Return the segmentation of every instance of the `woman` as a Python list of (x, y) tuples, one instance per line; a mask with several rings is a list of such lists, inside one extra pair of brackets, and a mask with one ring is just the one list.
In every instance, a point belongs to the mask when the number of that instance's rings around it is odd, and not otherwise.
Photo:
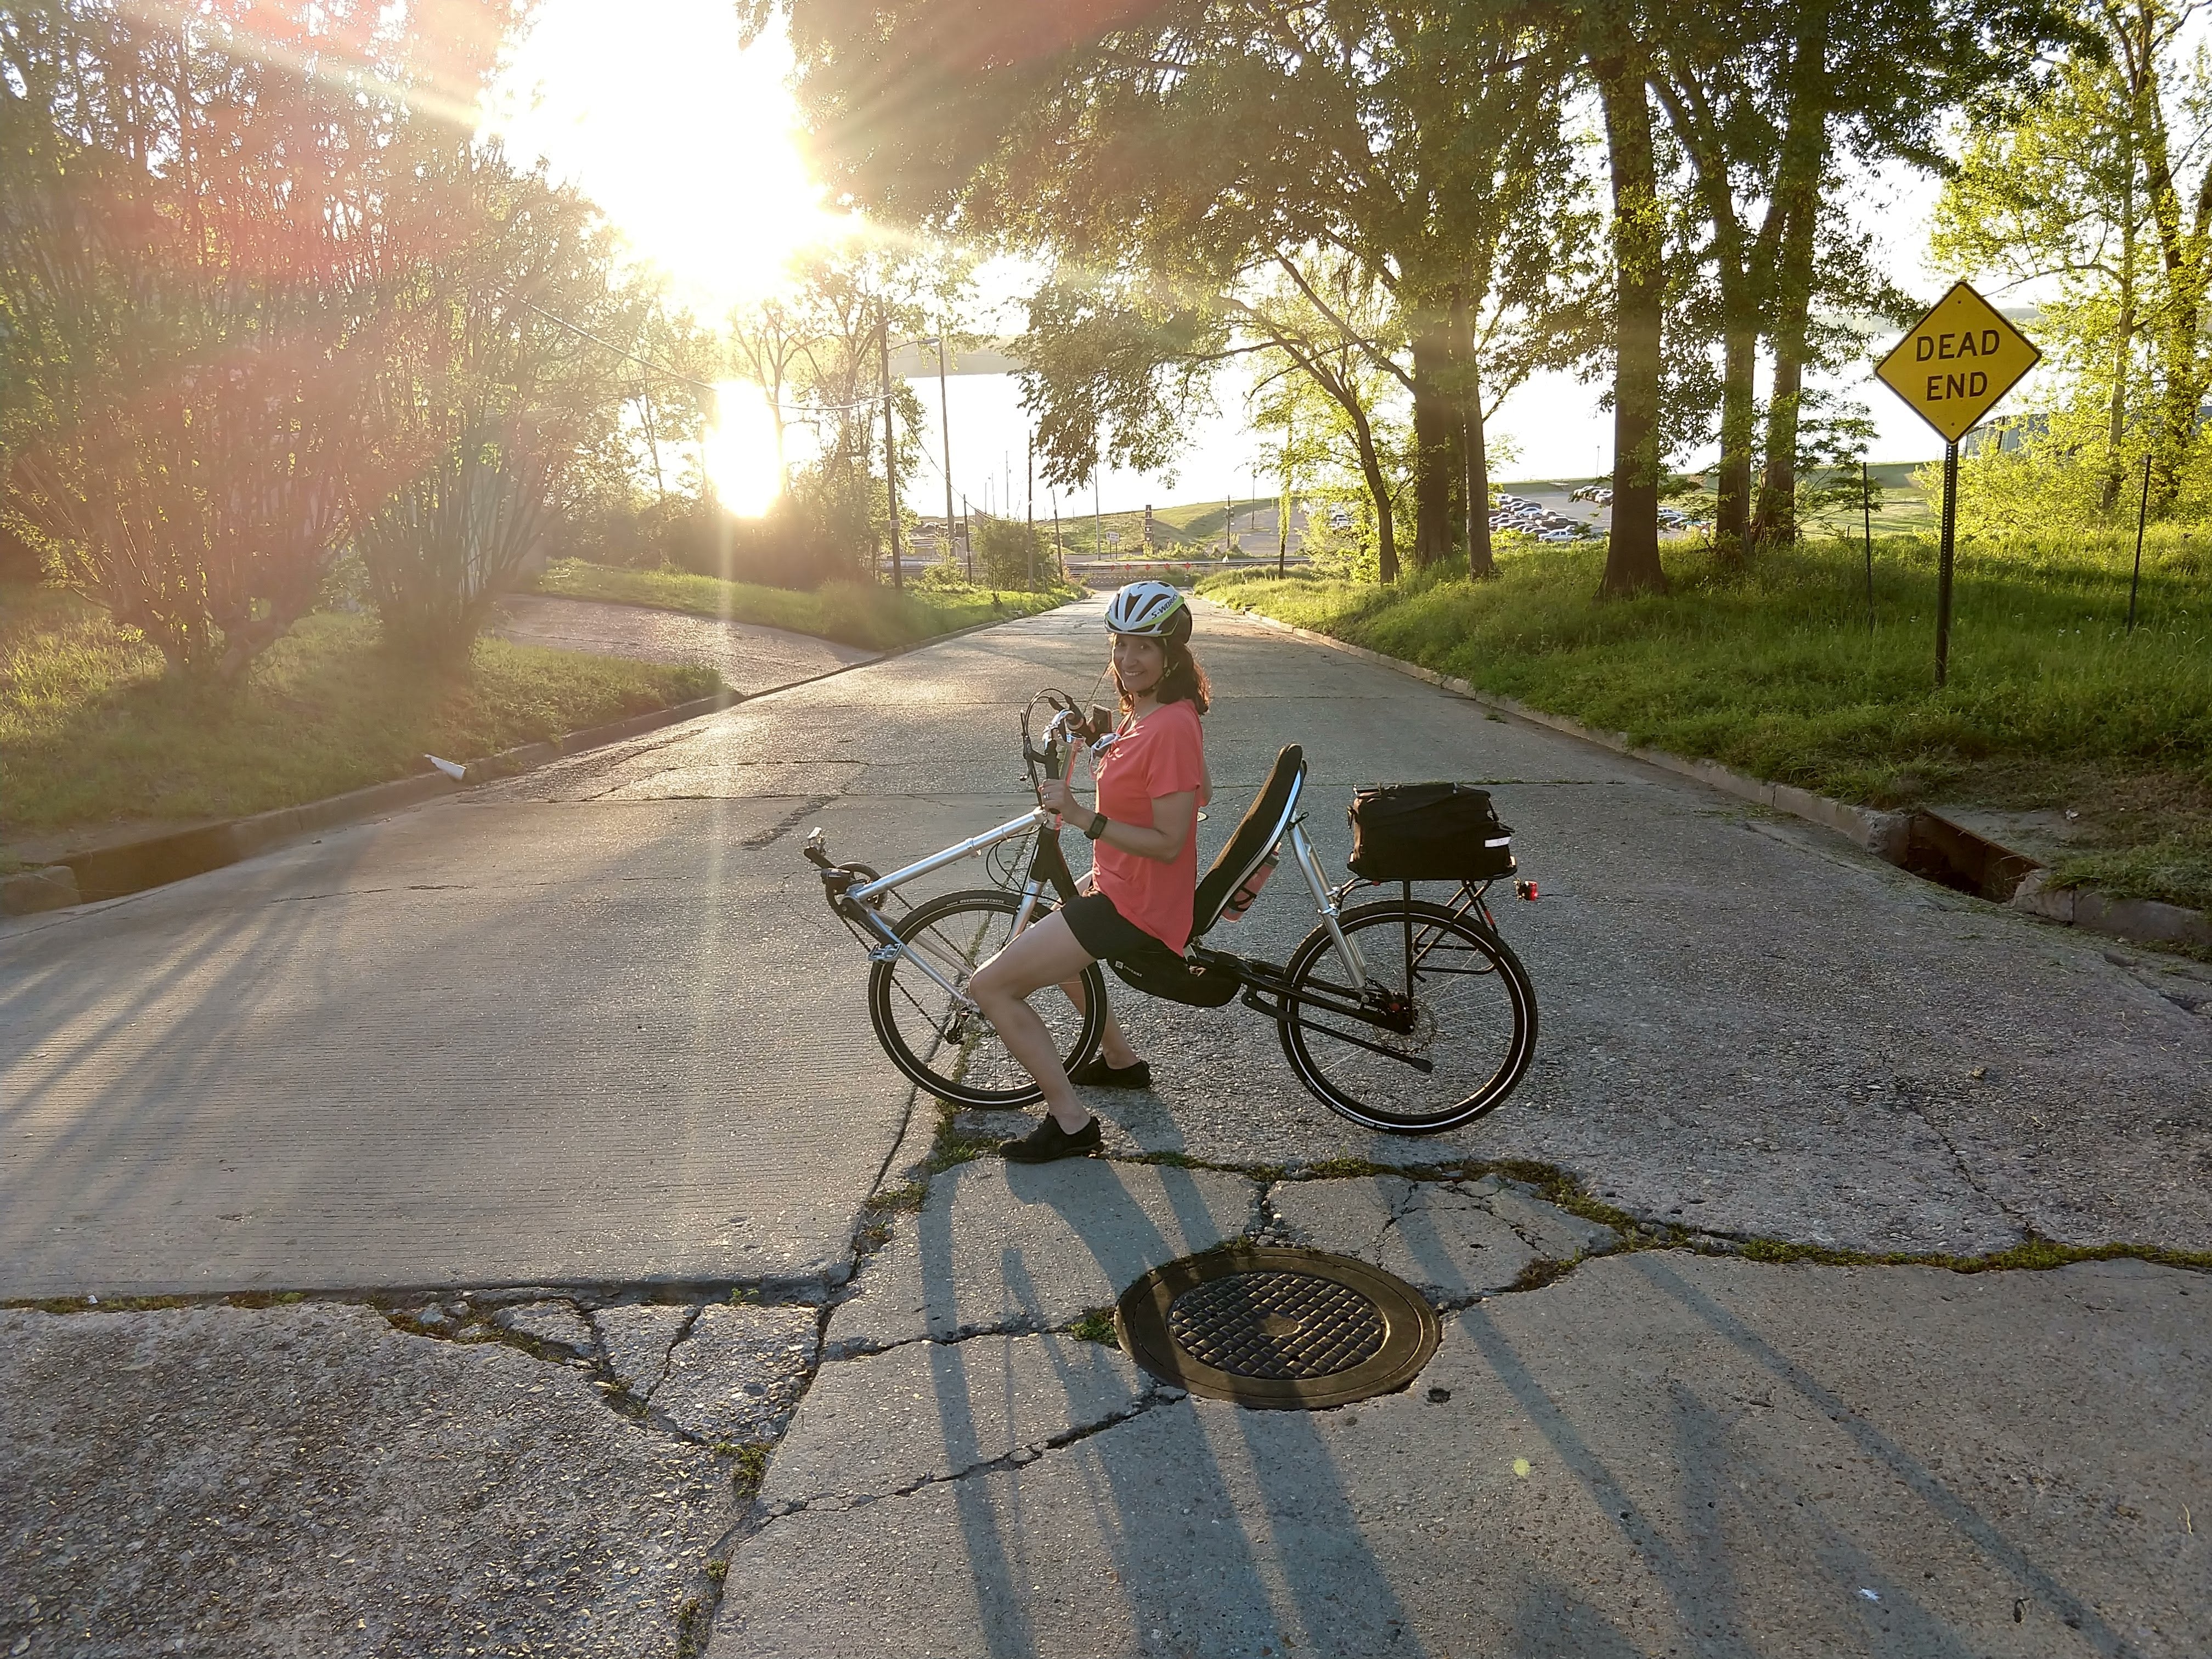
[(1113, 638), (1112, 667), (1123, 716), (1120, 738), (1099, 763), (1096, 811), (1076, 800), (1069, 776), (1046, 782), (1041, 803), (1082, 828), (1096, 846), (1094, 867), (1079, 897), (1013, 939), (979, 969), (969, 984), (969, 995), (1043, 1092), (1048, 1116), (1030, 1134), (1000, 1149), (1012, 1161), (1036, 1163), (1094, 1152), (1102, 1143), (1099, 1125), (1075, 1093), (1074, 1082), (1142, 1089), (1150, 1084), (1149, 1066), (1134, 1054), (1109, 1008), (1099, 1055), (1070, 1079), (1046, 1025), (1024, 1000), (1044, 987), (1060, 985), (1079, 1000), (1081, 970), (1094, 960), (1178, 960), (1190, 935), (1196, 879), (1195, 819), (1209, 793), (1200, 720), (1209, 702), (1209, 683), (1188, 650), (1193, 617), (1180, 591), (1148, 580), (1122, 587), (1108, 609), (1106, 624)]

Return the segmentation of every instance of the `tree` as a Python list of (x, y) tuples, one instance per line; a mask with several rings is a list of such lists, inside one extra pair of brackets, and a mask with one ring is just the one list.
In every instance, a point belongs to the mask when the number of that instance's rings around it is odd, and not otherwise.
[(2051, 290), (2039, 311), (2038, 339), (2067, 382), (2045, 441), (2034, 445), (2058, 505), (2085, 465), (2094, 479), (2094, 511), (2110, 515), (2120, 503), (2124, 480), (2149, 455), (2152, 503), (2162, 514), (2174, 508), (2184, 474), (2200, 446), (2197, 415), (2212, 377), (2202, 321), (2212, 255), (2212, 71), (2182, 37), (2191, 10), (2142, 0), (2134, 4), (2085, 6), (2081, 15), (2099, 38), (2067, 53), (2046, 87), (2000, 123), (1972, 136), (1938, 205), (1935, 257), (1954, 270), (2003, 275), (2007, 286), (2038, 282)]
[(613, 237), (588, 201), (535, 173), (518, 173), (495, 144), (428, 133), (406, 174), (409, 187), (382, 204), (391, 255), (381, 283), (390, 342), (378, 368), (374, 412), (383, 464), (394, 481), (356, 528), (354, 538), (386, 637), (400, 647), (436, 659), (465, 653), (500, 592), (511, 586), (591, 453), (610, 441), (629, 394), (629, 366), (604, 343), (622, 325), (623, 297), (611, 279)]
[[(362, 483), (347, 465), (360, 440), (367, 299), (375, 259), (362, 151), (390, 127), (386, 110), (360, 107), (342, 79), (290, 72), (228, 50), (225, 19), (170, 33), (106, 5), (85, 3), (12, 16), (0, 34), (0, 150), (9, 174), (0, 198), (0, 445), (9, 455), (7, 508), (14, 526), (42, 551), (46, 568), (157, 643), (173, 666), (233, 677), (314, 603)], [(282, 36), (288, 19), (260, 20), (267, 36)]]
[(64, 0), (0, 20), (0, 442), (9, 456), (7, 513), (40, 545), (48, 567), (158, 642), (174, 665), (234, 677), (315, 602), (338, 550), (357, 544), (392, 637), (447, 652), (459, 648), (580, 456), (605, 447), (612, 410), (604, 352), (556, 317), (612, 327), (604, 233), (584, 204), (515, 171), (449, 122), (488, 70), (513, 9), (503, 0), (447, 7), (436, 31), (396, 29), (390, 9), (352, 0), (274, 6), (222, 0), (173, 21), (112, 0)]
[[(1465, 510), (1464, 425), (1482, 406), (1457, 358), (1480, 336), (1457, 320), (1482, 314), (1506, 242), (1588, 220), (1533, 213), (1559, 148), (1560, 85), (1534, 12), (1513, 6), (1221, 9), (1188, 0), (1085, 21), (1079, 13), (1056, 20), (1049, 52), (1022, 33), (1040, 26), (1028, 10), (939, 8), (917, 0), (794, 0), (790, 12), (802, 103), (811, 112), (817, 153), (851, 198), (903, 224), (1051, 253), (1085, 276), (1065, 290), (1103, 282), (1143, 297), (1150, 331), (1188, 365), (1224, 348), (1216, 338), (1224, 301), (1279, 258), (1345, 257), (1392, 302), (1410, 344), (1403, 374), (1414, 384), (1417, 556), (1431, 560), (1448, 554)], [(1057, 479), (1087, 477), (1087, 456), (1145, 438), (1130, 419), (1149, 408), (1126, 350), (1094, 354), (1117, 375), (1090, 392), (1055, 391)], [(1079, 428), (1084, 410), (1128, 417)]]

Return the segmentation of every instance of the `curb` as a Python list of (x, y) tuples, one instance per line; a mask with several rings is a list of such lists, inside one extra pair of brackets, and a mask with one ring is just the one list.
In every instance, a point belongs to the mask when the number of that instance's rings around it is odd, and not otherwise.
[[(1695, 760), (1634, 744), (1625, 733), (1612, 732), (1474, 687), (1467, 681), (1250, 611), (1241, 611), (1209, 599), (1209, 604), (1291, 635), (1421, 680), (1494, 710), (1702, 783), (1721, 793), (1785, 813), (1838, 833), (1886, 862), (1905, 868), (1914, 845), (1916, 819), (1931, 820), (1956, 835), (1964, 833), (1932, 813), (1882, 811), (1844, 803), (1808, 790), (1754, 778), (1712, 761)], [(1985, 842), (1987, 849), (2027, 868), (2009, 898), (1996, 901), (2034, 917), (2137, 943), (2212, 948), (2212, 915), (2158, 901), (2111, 899), (2092, 891), (2049, 887), (2049, 872), (2026, 854)]]
[(54, 863), (0, 878), (0, 916), (17, 916), (118, 897), (228, 866), (289, 839), (364, 820), (533, 770), (553, 762), (944, 643), (1024, 617), (999, 617), (908, 644), (870, 658), (746, 695), (726, 691), (524, 745), (467, 763), (459, 781), (437, 772), (383, 782), (333, 796), (64, 858)]

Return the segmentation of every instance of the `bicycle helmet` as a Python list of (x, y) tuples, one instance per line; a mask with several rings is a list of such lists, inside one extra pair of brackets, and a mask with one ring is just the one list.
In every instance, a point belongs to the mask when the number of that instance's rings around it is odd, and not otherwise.
[(1186, 630), (1188, 624), (1188, 605), (1181, 592), (1168, 583), (1142, 580), (1121, 587), (1109, 605), (1104, 623), (1110, 634), (1165, 639), (1170, 636), (1176, 618), (1182, 617)]

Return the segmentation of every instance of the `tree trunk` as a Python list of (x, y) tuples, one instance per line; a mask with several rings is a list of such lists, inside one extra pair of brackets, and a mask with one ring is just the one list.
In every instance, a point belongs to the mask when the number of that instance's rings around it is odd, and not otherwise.
[(1790, 207), (1778, 263), (1778, 306), (1774, 319), (1773, 368), (1762, 475), (1750, 538), (1754, 548), (1788, 546), (1796, 539), (1796, 462), (1810, 288), (1815, 200), (1801, 199)]
[[(1749, 296), (1738, 294), (1730, 307), (1724, 335), (1719, 463), (1717, 479), (1716, 547), (1723, 562), (1741, 565), (1748, 553), (1752, 461), (1756, 425), (1754, 380), (1757, 349), (1756, 323), (1741, 309)], [(1723, 282), (1731, 287), (1747, 285), (1740, 275), (1732, 284), (1724, 272)]]
[(1453, 307), (1454, 345), (1462, 361), (1462, 385), (1459, 399), (1465, 522), (1470, 579), (1485, 580), (1497, 575), (1490, 526), (1488, 468), (1484, 415), (1480, 381), (1480, 367), (1474, 344), (1470, 309), (1464, 294), (1455, 295)]
[(1353, 420), (1355, 438), (1363, 473), (1376, 511), (1378, 536), (1378, 576), (1384, 585), (1395, 583), (1399, 573), (1393, 512), (1389, 485), (1374, 445), (1371, 428), (1364, 410), (1355, 398), (1340, 398)]
[(1425, 568), (1449, 559), (1452, 555), (1454, 475), (1456, 471), (1455, 410), (1450, 386), (1455, 367), (1447, 318), (1425, 310), (1416, 316), (1411, 336), (1414, 451), (1414, 536), (1413, 555), (1416, 567)]
[(1611, 535), (1601, 592), (1611, 596), (1666, 589), (1657, 545), (1662, 334), (1664, 301), (1663, 219), (1658, 198), (1644, 48), (1631, 36), (1618, 53), (1592, 63), (1603, 107), (1613, 214), (1612, 237), (1616, 283), (1615, 454)]
[(1790, 545), (1796, 538), (1796, 467), (1799, 412), (1802, 386), (1802, 321), (1795, 330), (1778, 332), (1774, 347), (1774, 368), (1763, 468), (1751, 538), (1754, 546), (1760, 549)]
[(1790, 117), (1776, 176), (1777, 204), (1784, 215), (1772, 281), (1775, 313), (1771, 321), (1774, 366), (1763, 473), (1751, 534), (1753, 547), (1788, 545), (1795, 542), (1799, 422), (1822, 176), (1826, 159), (1828, 79), (1826, 64), (1829, 16), (1824, 0), (1810, 0), (1799, 12), (1801, 31), (1790, 79)]

